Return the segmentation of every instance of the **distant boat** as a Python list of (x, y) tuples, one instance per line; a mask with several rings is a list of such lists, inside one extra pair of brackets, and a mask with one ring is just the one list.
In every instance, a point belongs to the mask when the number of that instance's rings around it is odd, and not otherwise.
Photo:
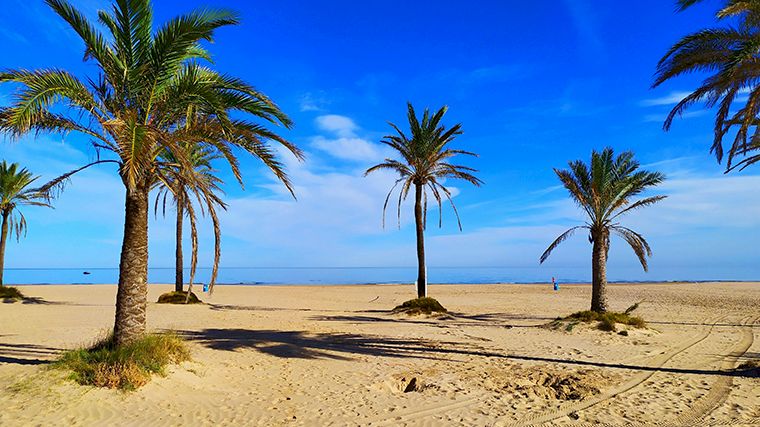
[(85, 275), (89, 275), (92, 273), (88, 271), (84, 271), (83, 274)]

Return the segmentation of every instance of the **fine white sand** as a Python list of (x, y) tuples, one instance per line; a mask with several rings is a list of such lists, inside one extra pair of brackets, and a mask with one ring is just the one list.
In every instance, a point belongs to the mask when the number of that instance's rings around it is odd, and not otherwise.
[[(629, 330), (628, 337), (580, 325), (571, 330), (542, 327), (557, 317), (589, 308), (590, 286), (565, 284), (557, 293), (548, 285), (432, 285), (428, 292), (452, 312), (444, 317), (411, 317), (391, 314), (388, 310), (415, 295), (412, 286), (219, 286), (212, 297), (201, 296), (208, 304), (193, 306), (148, 305), (148, 320), (151, 331), (174, 330), (188, 337), (193, 360), (170, 368), (167, 377), (156, 377), (140, 390), (130, 393), (79, 386), (65, 379), (65, 374), (45, 367), (62, 350), (87, 344), (112, 327), (116, 287), (112, 285), (51, 286), (20, 286), (23, 293), (40, 299), (34, 303), (0, 303), (0, 425), (500, 425), (655, 425), (760, 425), (760, 379), (757, 371), (735, 370), (738, 365), (760, 358), (760, 283), (703, 283), (610, 285), (609, 296), (613, 310), (621, 311), (637, 301), (642, 303), (635, 313), (648, 320), (649, 330)], [(150, 285), (150, 302), (171, 287)], [(416, 379), (416, 390), (403, 393), (412, 377)]]

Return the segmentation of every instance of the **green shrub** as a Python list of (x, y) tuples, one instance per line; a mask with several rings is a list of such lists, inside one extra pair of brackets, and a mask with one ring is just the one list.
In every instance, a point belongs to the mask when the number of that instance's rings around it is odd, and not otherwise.
[(448, 312), (435, 298), (425, 297), (407, 301), (393, 309), (393, 313), (405, 313), (409, 315), (420, 314), (444, 313)]
[(17, 300), (24, 299), (24, 296), (17, 288), (8, 286), (0, 286), (0, 299), (12, 299)]
[(203, 303), (193, 292), (190, 292), (189, 300), (187, 296), (187, 291), (178, 292), (176, 291), (166, 293), (162, 294), (158, 299), (157, 303), (166, 304), (192, 304)]
[(571, 314), (564, 319), (567, 320), (576, 320), (589, 323), (590, 322), (598, 322), (598, 329), (606, 331), (616, 331), (616, 324), (624, 324), (638, 328), (642, 328), (646, 326), (644, 320), (640, 317), (631, 315), (627, 313), (607, 312), (602, 313), (593, 311), (582, 311)]
[(149, 381), (152, 374), (164, 375), (166, 366), (171, 363), (178, 363), (189, 359), (189, 351), (184, 342), (174, 334), (150, 334), (132, 343), (116, 347), (112, 335), (88, 348), (66, 351), (52, 367), (71, 371), (70, 379), (82, 385), (88, 385), (126, 390), (133, 390), (145, 384)]

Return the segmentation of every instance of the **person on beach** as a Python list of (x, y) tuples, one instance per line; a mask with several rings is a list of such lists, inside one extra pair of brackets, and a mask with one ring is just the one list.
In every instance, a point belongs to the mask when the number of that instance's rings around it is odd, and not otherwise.
[(552, 277), (553, 290), (555, 291), (559, 291), (559, 284), (556, 282), (554, 277)]

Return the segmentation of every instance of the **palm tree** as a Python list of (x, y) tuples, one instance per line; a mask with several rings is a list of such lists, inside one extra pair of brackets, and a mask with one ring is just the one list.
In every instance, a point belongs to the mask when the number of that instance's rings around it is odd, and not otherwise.
[(74, 173), (97, 164), (114, 163), (125, 188), (125, 226), (120, 261), (114, 332), (115, 345), (130, 343), (144, 335), (146, 326), (149, 192), (157, 183), (166, 179), (161, 172), (160, 156), (167, 151), (171, 152), (188, 182), (196, 182), (185, 144), (193, 143), (210, 147), (225, 158), (238, 182), (242, 181), (235, 149), (240, 149), (257, 157), (292, 191), (288, 178), (270, 142), (280, 143), (300, 159), (302, 155), (298, 148), (265, 127), (248, 119), (255, 117), (290, 129), (292, 122), (269, 98), (240, 79), (214, 71), (199, 62), (211, 58), (200, 42), (212, 40), (215, 29), (239, 23), (237, 15), (226, 10), (203, 9), (175, 18), (154, 29), (151, 0), (115, 0), (110, 11), (99, 11), (98, 16), (105, 34), (66, 0), (46, 0), (47, 4), (77, 33), (85, 45), (85, 59), (94, 62), (99, 71), (98, 75), (83, 81), (71, 73), (59, 69), (11, 70), (0, 73), (0, 83), (12, 82), (20, 86), (11, 106), (0, 110), (0, 130), (17, 137), (31, 132), (78, 133), (88, 137), (97, 151), (108, 156), (70, 172), (43, 186), (45, 191), (59, 188)]
[(573, 200), (581, 207), (588, 217), (585, 225), (572, 227), (559, 236), (540, 257), (540, 263), (544, 262), (558, 245), (571, 236), (579, 229), (586, 229), (589, 233), (589, 241), (593, 244), (592, 255), (592, 294), (591, 311), (604, 312), (608, 309), (606, 294), (606, 265), (611, 233), (617, 234), (629, 244), (638, 258), (644, 270), (648, 271), (647, 256), (651, 257), (652, 251), (643, 236), (636, 232), (619, 224), (618, 218), (631, 211), (651, 205), (667, 197), (660, 195), (643, 198), (633, 202), (632, 198), (661, 183), (665, 179), (664, 174), (639, 170), (639, 163), (634, 160), (633, 152), (624, 152), (615, 158), (612, 148), (606, 148), (600, 153), (593, 150), (589, 166), (580, 160), (569, 162), (569, 170), (554, 170)]
[[(664, 130), (669, 130), (674, 119), (696, 103), (704, 103), (707, 108), (717, 107), (714, 126), (714, 135), (711, 151), (720, 163), (724, 155), (723, 140), (732, 128), (736, 129), (733, 141), (727, 151), (727, 172), (736, 168), (744, 168), (760, 160), (760, 149), (760, 129), (758, 119), (760, 111), (760, 85), (756, 84), (760, 76), (760, 67), (757, 60), (757, 47), (760, 42), (760, 2), (743, 0), (723, 0), (723, 6), (717, 13), (718, 21), (738, 22), (738, 26), (730, 26), (702, 30), (684, 37), (671, 47), (659, 62), (653, 87), (657, 87), (666, 82), (685, 74), (698, 73), (709, 73), (700, 86), (676, 104), (664, 122)], [(686, 9), (701, 0), (676, 0), (680, 11)], [(736, 158), (742, 158), (739, 162), (735, 163)]]
[(401, 201), (406, 199), (413, 186), (415, 194), (415, 215), (418, 267), (417, 290), (419, 299), (426, 296), (427, 281), (425, 261), (424, 234), (426, 222), (428, 190), (439, 206), (439, 228), (442, 224), (442, 196), (449, 200), (461, 231), (461, 222), (449, 189), (441, 183), (448, 178), (465, 180), (479, 187), (483, 182), (472, 174), (477, 170), (472, 168), (448, 163), (449, 159), (459, 154), (478, 157), (475, 153), (448, 148), (448, 144), (462, 133), (461, 124), (457, 124), (448, 129), (440, 123), (447, 110), (446, 105), (432, 115), (426, 108), (420, 121), (417, 117), (412, 104), (408, 102), (408, 119), (411, 135), (407, 136), (394, 123), (388, 123), (397, 134), (385, 136), (381, 142), (392, 148), (400, 154), (402, 161), (387, 158), (382, 162), (370, 168), (365, 172), (365, 176), (377, 170), (390, 170), (398, 173), (399, 177), (387, 195), (383, 208), (383, 227), (385, 223), (385, 214), (390, 197), (395, 189), (400, 185), (397, 214), (400, 228)]
[(158, 212), (159, 203), (162, 199), (163, 214), (166, 213), (167, 198), (172, 197), (176, 210), (175, 281), (175, 292), (182, 292), (184, 281), (182, 240), (183, 236), (183, 224), (186, 214), (190, 219), (192, 250), (191, 260), (190, 287), (194, 282), (194, 277), (196, 272), (198, 243), (195, 210), (193, 206), (193, 198), (198, 201), (202, 215), (207, 210), (211, 217), (214, 231), (215, 241), (214, 261), (211, 278), (209, 284), (212, 289), (216, 279), (220, 257), (220, 230), (216, 207), (226, 210), (227, 206), (218, 194), (222, 192), (220, 185), (223, 181), (215, 175), (216, 171), (212, 168), (212, 161), (222, 158), (210, 147), (195, 144), (187, 147), (189, 164), (194, 168), (190, 172), (195, 175), (195, 179), (191, 181), (187, 180), (177, 161), (168, 150), (162, 157), (164, 164), (162, 170), (165, 177), (164, 181), (160, 182), (154, 209)]
[(0, 286), (3, 286), (3, 276), (6, 245), (9, 230), (16, 235), (17, 240), (20, 239), (21, 233), (25, 234), (27, 226), (26, 220), (23, 214), (19, 209), (20, 206), (39, 206), (50, 207), (45, 195), (37, 189), (28, 188), (40, 177), (33, 176), (26, 168), (20, 169), (18, 163), (8, 164), (3, 160), (0, 164), (0, 215), (1, 219), (0, 238)]

